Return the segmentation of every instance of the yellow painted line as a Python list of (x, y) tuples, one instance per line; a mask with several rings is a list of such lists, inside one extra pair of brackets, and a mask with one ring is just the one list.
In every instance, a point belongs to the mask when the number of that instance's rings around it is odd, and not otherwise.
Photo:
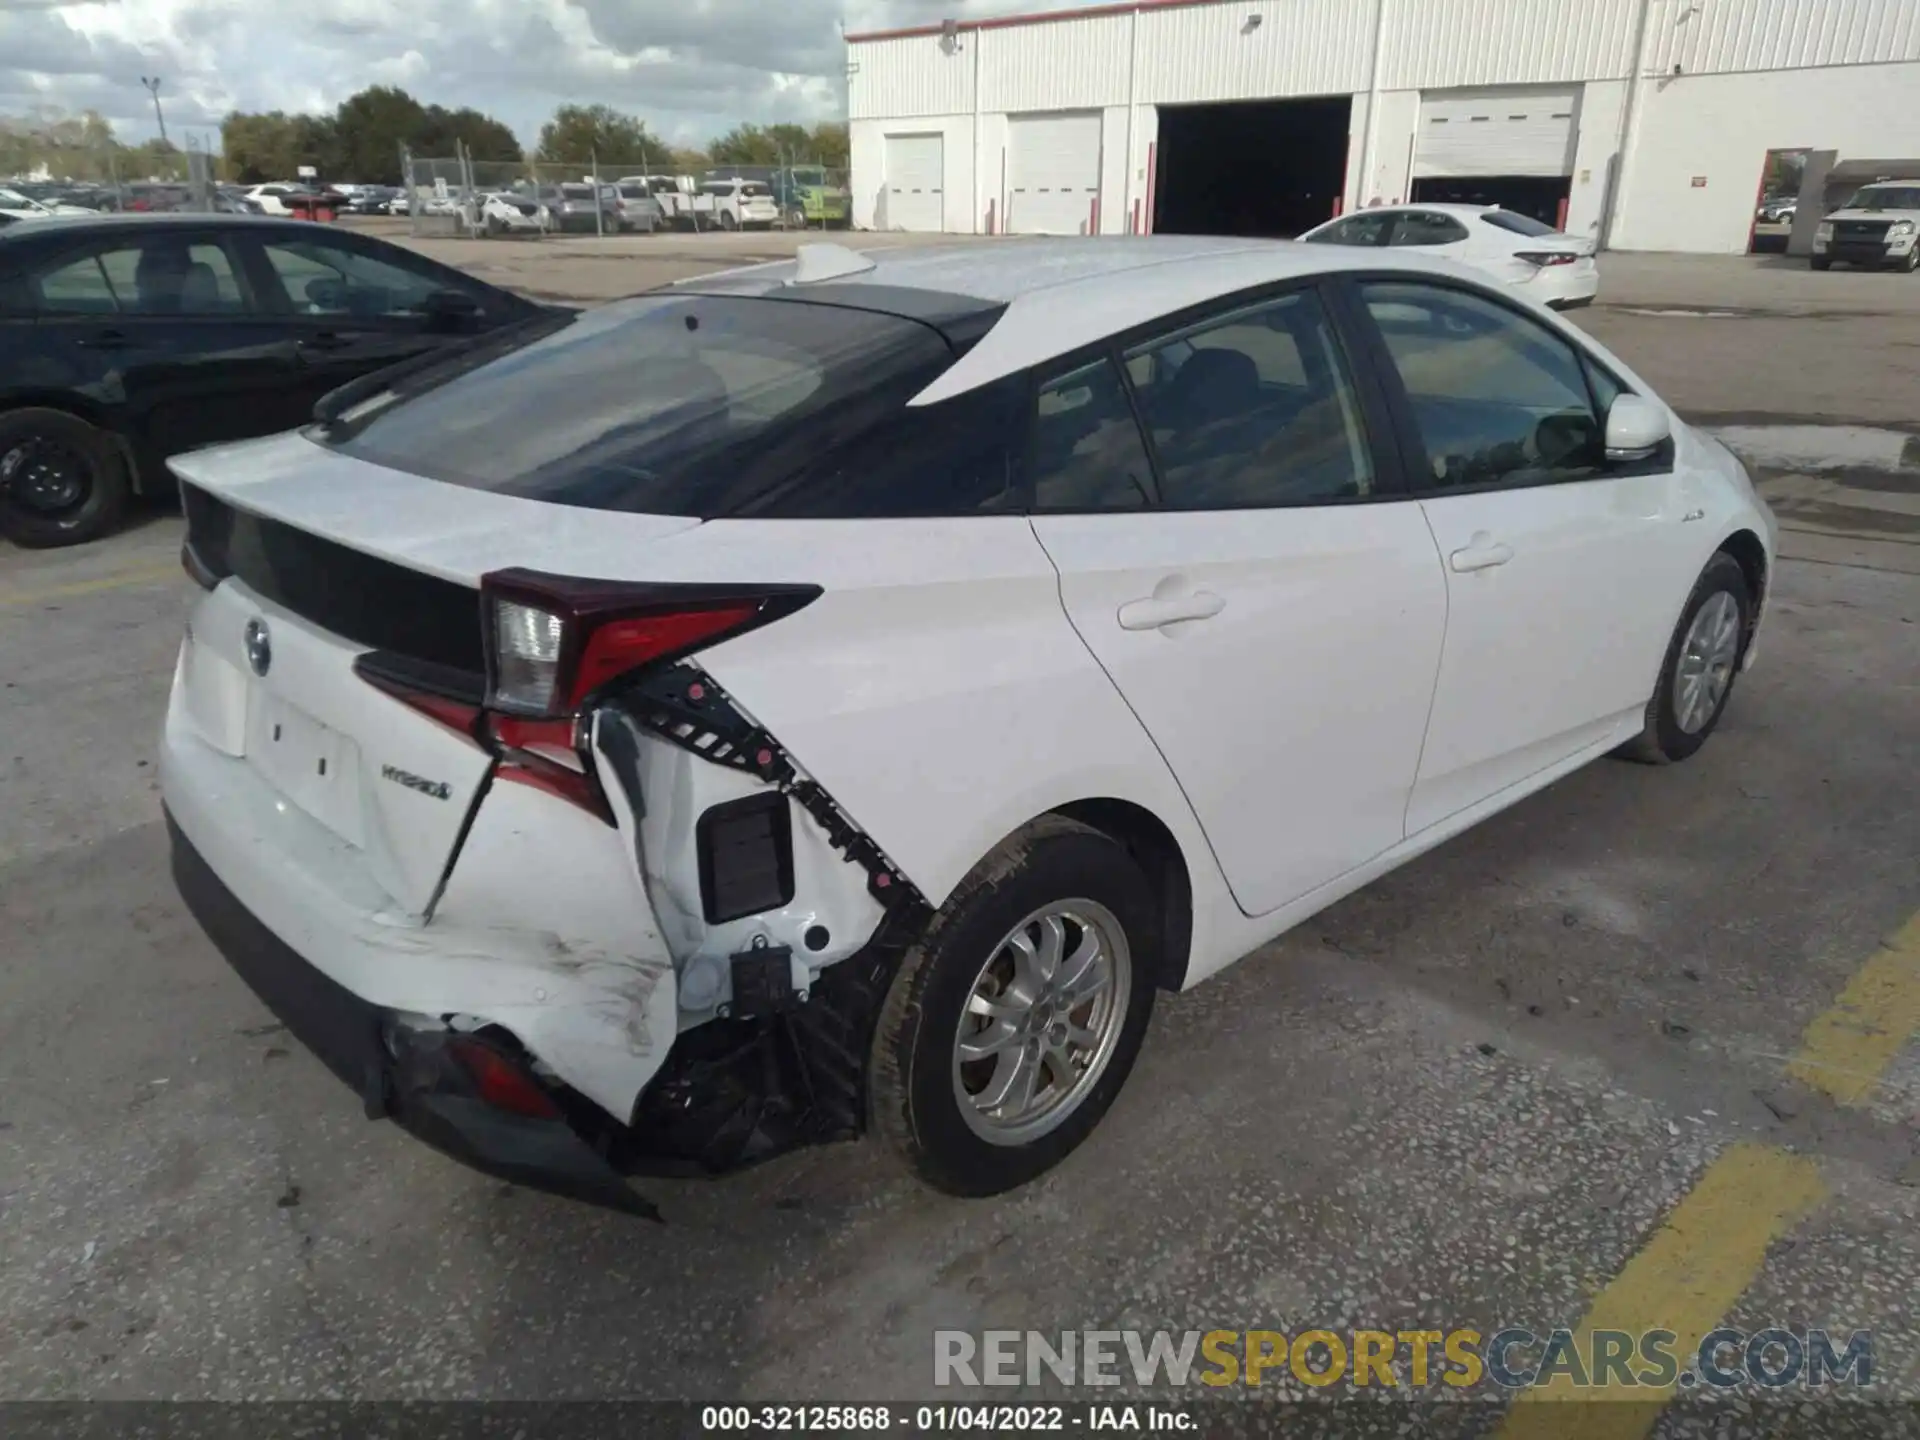
[[(1720, 1154), (1616, 1278), (1597, 1295), (1575, 1335), (1582, 1359), (1593, 1355), (1593, 1332), (1610, 1329), (1635, 1335), (1657, 1328), (1675, 1332), (1672, 1350), (1682, 1370), (1689, 1368), (1702, 1338), (1717, 1326), (1762, 1269), (1769, 1247), (1820, 1201), (1825, 1192), (1814, 1161), (1764, 1146), (1741, 1142)], [(1644, 1440), (1677, 1387), (1577, 1387), (1557, 1375), (1545, 1385), (1519, 1393), (1503, 1422), (1500, 1440)]]
[(1920, 1028), (1920, 913), (1915, 913), (1855, 974), (1833, 1005), (1809, 1025), (1799, 1051), (1788, 1067), (1789, 1076), (1847, 1106), (1857, 1106), (1869, 1100), (1887, 1068)]
[(0, 605), (16, 606), (37, 604), (49, 601), (152, 583), (169, 578), (185, 578), (179, 562), (119, 572), (93, 579), (21, 591), (0, 590)]

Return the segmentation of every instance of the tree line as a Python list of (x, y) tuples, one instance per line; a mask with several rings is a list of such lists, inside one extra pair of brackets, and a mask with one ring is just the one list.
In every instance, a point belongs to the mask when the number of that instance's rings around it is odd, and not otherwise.
[(223, 169), (229, 178), (245, 183), (292, 178), (300, 165), (313, 165), (324, 180), (399, 184), (402, 147), (421, 158), (452, 158), (461, 148), (476, 162), (558, 161), (580, 166), (596, 158), (603, 168), (685, 171), (716, 165), (775, 165), (799, 160), (844, 168), (848, 149), (846, 125), (832, 122), (814, 126), (740, 124), (699, 151), (674, 147), (653, 134), (643, 119), (603, 104), (561, 106), (541, 128), (533, 155), (525, 154), (513, 131), (498, 119), (471, 108), (450, 109), (422, 102), (397, 87), (373, 86), (345, 100), (330, 116), (280, 112), (234, 113), (222, 124)]
[(64, 180), (102, 183), (154, 179), (185, 179), (188, 162), (184, 153), (172, 145), (156, 139), (133, 146), (119, 141), (109, 120), (91, 109), (76, 116), (46, 107), (23, 116), (0, 116), (0, 176), (35, 174), (42, 169)]

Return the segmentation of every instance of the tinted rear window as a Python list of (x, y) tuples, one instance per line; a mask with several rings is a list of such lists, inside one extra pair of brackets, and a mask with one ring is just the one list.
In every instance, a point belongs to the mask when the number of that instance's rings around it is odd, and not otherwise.
[(1524, 236), (1534, 237), (1558, 233), (1554, 227), (1522, 214), (1503, 210), (1493, 210), (1484, 213), (1479, 217), (1483, 222)]
[[(954, 360), (951, 351), (935, 329), (893, 315), (785, 300), (673, 295), (643, 297), (552, 322), (523, 343), (474, 365), (470, 356), (407, 378), (397, 400), (376, 395), (345, 409), (339, 422), (315, 437), (366, 460), (461, 485), (585, 508), (711, 517), (766, 509), (770, 496), (789, 495), (797, 476), (819, 473), (818, 461), (873, 434)], [(776, 507), (788, 514), (804, 508), (794, 497)]]

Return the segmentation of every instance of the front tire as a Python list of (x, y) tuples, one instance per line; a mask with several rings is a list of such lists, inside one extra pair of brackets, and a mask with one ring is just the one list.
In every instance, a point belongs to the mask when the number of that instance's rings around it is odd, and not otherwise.
[(1025, 1184), (1059, 1162), (1086, 1138), (1113, 1103), (1136, 1059), (1152, 1010), (1161, 943), (1160, 917), (1148, 897), (1155, 889), (1126, 850), (1109, 836), (1064, 817), (1047, 815), (1005, 842), (963, 881), (901, 963), (880, 1013), (869, 1066), (869, 1103), (873, 1127), (924, 1180), (948, 1194), (985, 1197)]
[(129, 494), (127, 470), (113, 436), (64, 411), (30, 408), (0, 414), (0, 531), (23, 548), (50, 548), (81, 543), (101, 537), (118, 524), (126, 508)]
[(1898, 268), (1905, 273), (1911, 274), (1920, 271), (1920, 241), (1916, 241), (1915, 245), (1908, 251)]
[(1751, 624), (1753, 599), (1743, 570), (1731, 556), (1718, 552), (1706, 567), (1684, 607), (1663, 661), (1658, 684), (1648, 705), (1643, 732), (1619, 752), (1623, 757), (1654, 765), (1686, 760), (1699, 750), (1717, 727), (1733, 689)]
[(1815, 256), (1810, 258), (1810, 268), (1814, 271), (1824, 272), (1830, 269), (1832, 263), (1830, 257)]

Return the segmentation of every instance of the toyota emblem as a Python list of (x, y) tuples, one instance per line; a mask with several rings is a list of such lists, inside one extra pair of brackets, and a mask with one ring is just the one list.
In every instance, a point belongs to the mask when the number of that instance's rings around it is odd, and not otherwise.
[(270, 633), (265, 622), (258, 618), (248, 621), (244, 634), (244, 646), (249, 666), (257, 676), (266, 677), (272, 662), (272, 649)]

